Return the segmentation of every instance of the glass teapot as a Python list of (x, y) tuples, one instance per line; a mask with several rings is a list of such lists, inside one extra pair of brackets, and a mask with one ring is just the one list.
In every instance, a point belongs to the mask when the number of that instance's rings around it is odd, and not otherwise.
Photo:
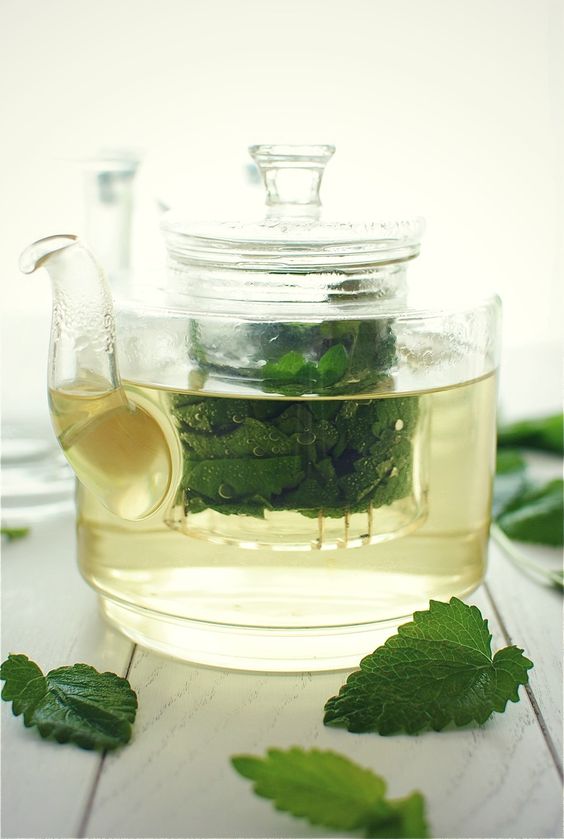
[(255, 146), (250, 149), (267, 189), (267, 215), (258, 222), (190, 223), (169, 213), (163, 223), (168, 251), (167, 275), (161, 287), (142, 288), (113, 305), (103, 274), (88, 249), (74, 236), (53, 236), (30, 245), (21, 258), (23, 272), (45, 266), (53, 284), (53, 321), (49, 363), (49, 395), (52, 419), (61, 446), (78, 479), (78, 557), (82, 575), (97, 592), (106, 618), (136, 642), (194, 662), (252, 670), (302, 671), (352, 667), (428, 600), (467, 595), (481, 582), (485, 569), (495, 455), (495, 411), (500, 309), (496, 296), (467, 305), (414, 308), (406, 287), (406, 265), (419, 254), (422, 220), (357, 224), (321, 221), (319, 191), (323, 170), (335, 149), (322, 146)]

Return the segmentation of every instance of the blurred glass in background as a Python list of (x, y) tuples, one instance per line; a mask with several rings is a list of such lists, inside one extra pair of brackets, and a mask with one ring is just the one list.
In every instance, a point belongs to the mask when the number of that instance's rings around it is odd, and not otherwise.
[[(27, 526), (31, 523), (74, 509), (74, 476), (63, 457), (50, 426), (46, 389), (46, 362), (49, 337), (49, 307), (38, 313), (31, 308), (10, 319), (5, 319), (2, 332), (3, 354), (3, 376), (1, 482), (2, 526)], [(140, 161), (137, 153), (127, 150), (105, 150), (80, 164), (83, 170), (84, 204), (83, 208), (85, 237), (98, 256), (113, 289), (117, 291), (127, 285), (131, 261), (131, 226), (133, 206), (133, 182)], [(32, 280), (29, 290), (30, 296), (34, 296), (34, 284)]]
[[(37, 500), (35, 516), (72, 503), (72, 480), (61, 464), (47, 411), (46, 365), (51, 305), (49, 283), (42, 277), (25, 278), (18, 272), (17, 256), (29, 242), (54, 233), (84, 233), (117, 287), (124, 283), (124, 247), (136, 281), (156, 283), (165, 263), (159, 224), (162, 207), (186, 206), (193, 218), (240, 218), (245, 212), (260, 217), (262, 200), (244, 169), (249, 143), (335, 143), (339, 149), (322, 192), (327, 216), (350, 217), (350, 205), (367, 217), (424, 215), (427, 226), (422, 255), (412, 272), (412, 286), (441, 287), (446, 279), (461, 292), (495, 285), (504, 302), (504, 351), (515, 348), (526, 359), (535, 346), (561, 342), (563, 269), (562, 206), (564, 127), (562, 94), (562, 4), (549, 0), (476, 0), (472, 3), (433, 0), (354, 0), (347, 4), (294, 0), (266, 7), (262, 0), (167, 0), (165, 6), (128, 0), (88, 2), (4, 0), (0, 55), (9, 84), (2, 102), (4, 130), (0, 160), (0, 281), (2, 308), (3, 505), (5, 519), (25, 498)], [(123, 153), (109, 153), (102, 165), (92, 148), (144, 148), (143, 167)], [(92, 215), (81, 221), (84, 198), (81, 172), (67, 162), (81, 156)], [(130, 216), (117, 221), (116, 210), (127, 207)], [(132, 225), (131, 250), (125, 245)]]

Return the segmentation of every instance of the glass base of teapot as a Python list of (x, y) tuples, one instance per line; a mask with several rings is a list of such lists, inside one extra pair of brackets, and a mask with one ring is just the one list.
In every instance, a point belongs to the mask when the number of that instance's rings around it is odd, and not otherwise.
[(99, 599), (101, 610), (106, 620), (135, 642), (158, 653), (199, 664), (227, 669), (257, 672), (283, 672), (290, 673), (320, 671), (345, 670), (356, 668), (361, 658), (385, 642), (396, 630), (399, 623), (410, 620), (410, 615), (404, 616), (406, 620), (384, 621), (378, 624), (360, 625), (343, 628), (295, 629), (271, 629), (215, 624), (150, 613), (142, 609), (132, 608), (103, 597)]
[[(279, 587), (275, 591), (265, 576), (264, 581), (267, 586), (260, 599), (255, 576), (252, 589), (233, 599), (234, 579), (230, 579), (230, 595), (223, 596), (218, 582), (222, 569), (210, 570), (196, 585), (218, 591), (214, 603), (209, 596), (199, 610), (210, 617), (232, 615), (233, 623), (189, 618), (153, 610), (140, 605), (126, 604), (105, 596), (100, 597), (101, 612), (108, 621), (133, 641), (156, 652), (195, 663), (222, 668), (260, 672), (293, 672), (326, 671), (356, 668), (363, 657), (385, 642), (396, 630), (398, 625), (411, 620), (414, 609), (426, 609), (430, 598), (447, 599), (454, 594), (463, 598), (475, 589), (482, 579), (484, 564), (472, 563), (474, 571), (456, 580), (450, 574), (424, 580), (414, 574), (378, 574), (368, 569), (358, 575), (354, 587), (345, 584), (344, 576), (336, 573), (334, 581), (323, 581), (320, 573), (310, 570), (304, 583), (302, 603), (296, 602), (293, 616), (296, 626), (249, 626), (236, 621), (254, 609), (257, 616), (269, 614), (271, 623), (286, 609), (283, 582), (278, 578)], [(300, 626), (300, 611), (309, 615), (317, 611), (320, 626)], [(332, 615), (341, 613), (344, 621), (351, 620), (356, 611), (360, 622), (340, 625), (323, 625), (323, 619), (332, 624)], [(369, 614), (382, 615), (381, 620), (363, 622)], [(469, 544), (458, 546), (460, 559), (468, 550)], [(244, 586), (245, 574), (241, 571), (239, 583)], [(480, 552), (475, 542), (474, 549), (476, 560)]]

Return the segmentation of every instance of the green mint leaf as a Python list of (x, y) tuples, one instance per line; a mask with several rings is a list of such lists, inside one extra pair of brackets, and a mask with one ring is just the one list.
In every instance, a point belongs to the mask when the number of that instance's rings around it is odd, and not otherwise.
[(262, 375), (264, 379), (279, 382), (297, 381), (302, 375), (307, 365), (305, 360), (302, 354), (295, 351), (290, 351), (274, 362), (267, 362), (262, 369)]
[(186, 444), (196, 458), (208, 459), (213, 458), (256, 456), (292, 454), (295, 447), (287, 436), (266, 423), (247, 416), (240, 425), (232, 431), (222, 434), (205, 434), (192, 431), (180, 433), (181, 440)]
[(0, 680), (6, 681), (1, 696), (6, 701), (11, 701), (14, 715), (24, 715), (24, 723), (27, 727), (33, 724), (33, 713), (36, 707), (49, 691), (46, 679), (37, 664), (29, 660), (27, 656), (19, 654), (20, 655), (9, 655), (8, 659), (0, 665)]
[(209, 460), (194, 462), (186, 461), (183, 478), (185, 487), (210, 498), (218, 500), (224, 499), (231, 503), (233, 499), (251, 495), (267, 495), (281, 493), (283, 489), (294, 487), (303, 477), (300, 458), (296, 456), (281, 456), (283, 457), (252, 459), (240, 458)]
[(492, 508), (492, 514), (495, 519), (504, 511), (508, 504), (524, 492), (528, 485), (526, 474), (526, 464), (520, 450), (508, 449), (498, 449), (496, 460), (496, 474), (495, 478)]
[(557, 570), (552, 573), (552, 578), (551, 582), (553, 587), (560, 591), (564, 591), (564, 570)]
[(308, 362), (301, 353), (291, 350), (274, 362), (267, 362), (262, 368), (261, 372), (264, 380), (283, 385), (319, 386), (321, 388), (327, 388), (333, 386), (343, 378), (347, 370), (348, 364), (348, 354), (343, 344), (339, 343), (329, 348), (320, 358), (318, 362)]
[(238, 773), (254, 782), (254, 790), (257, 795), (272, 800), (276, 808), (306, 819), (312, 824), (342, 830), (363, 829), (368, 837), (428, 837), (428, 831), (425, 819), (423, 798), (417, 793), (397, 801), (385, 800), (386, 784), (382, 778), (345, 757), (332, 751), (306, 750), (295, 747), (285, 751), (270, 748), (264, 758), (243, 755), (232, 757), (232, 764)]
[(415, 792), (403, 799), (398, 799), (388, 802), (388, 813), (381, 809), (380, 812), (375, 811), (374, 816), (367, 819), (367, 827), (365, 835), (368, 839), (423, 839), (429, 836), (425, 813), (425, 802), (423, 797), (419, 792)]
[[(325, 516), (337, 517), (391, 504), (410, 493), (413, 473), (413, 442), (419, 416), (419, 399), (412, 397), (354, 400), (260, 400), (189, 397), (180, 393), (173, 397), (172, 404), (183, 449), (182, 491), (185, 510), (196, 514), (208, 508), (227, 515), (244, 514), (263, 518), (265, 511), (295, 510), (306, 516), (317, 516), (321, 510)], [(347, 354), (333, 346), (323, 358), (325, 369), (330, 370)]]
[(0, 679), (6, 682), (1, 694), (4, 700), (11, 701), (14, 715), (23, 714), (25, 726), (37, 726), (42, 738), (52, 737), (61, 743), (72, 742), (84, 749), (113, 749), (128, 742), (131, 736), (131, 725), (134, 721), (137, 708), (137, 699), (127, 680), (109, 672), (100, 673), (87, 664), (77, 664), (54, 669), (44, 676), (38, 666), (23, 654), (11, 655), (0, 666)]
[(496, 459), (496, 475), (502, 475), (518, 473), (526, 470), (526, 463), (522, 453), (519, 449), (509, 448), (501, 449), (497, 450)]
[(1, 535), (5, 537), (9, 542), (21, 539), (27, 536), (30, 532), (30, 528), (26, 527), (19, 528), (3, 527), (0, 530)]
[(325, 352), (318, 362), (319, 379), (322, 387), (329, 387), (337, 383), (345, 374), (348, 362), (348, 355), (344, 346), (340, 343), (335, 345)]
[(497, 523), (507, 536), (520, 541), (557, 546), (561, 546), (564, 542), (564, 482), (561, 478), (539, 487), (529, 487), (514, 495), (504, 507), (497, 519)]
[(510, 447), (519, 446), (564, 454), (564, 415), (561, 413), (541, 418), (519, 421), (498, 428), (498, 447)]
[(219, 432), (232, 427), (237, 422), (242, 422), (248, 413), (248, 401), (244, 400), (228, 398), (209, 398), (203, 399), (183, 394), (176, 394), (173, 404), (173, 412), (179, 421), (182, 429), (188, 431)]
[(498, 651), (492, 659), (490, 635), (487, 624), (477, 607), (468, 605), (453, 597), (449, 603), (431, 601), (429, 611), (415, 612), (413, 622), (400, 626), (396, 635), (361, 661), (360, 670), (351, 674), (339, 694), (326, 702), (324, 722), (330, 725), (341, 725), (354, 732), (375, 731), (385, 735), (403, 732), (414, 734), (428, 728), (440, 730), (450, 723), (460, 726), (473, 722), (484, 723), (494, 711), (503, 712), (508, 701), (519, 701), (518, 687), (528, 682), (527, 671), (533, 666), (520, 649), (513, 646)]

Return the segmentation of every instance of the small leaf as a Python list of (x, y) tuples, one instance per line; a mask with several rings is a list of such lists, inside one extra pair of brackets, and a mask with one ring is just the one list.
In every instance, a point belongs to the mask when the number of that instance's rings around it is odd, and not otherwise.
[(564, 454), (564, 415), (560, 413), (553, 415), (531, 420), (523, 420), (503, 426), (498, 430), (498, 447), (510, 447), (519, 446)]
[(478, 608), (466, 604), (453, 597), (449, 604), (431, 600), (429, 611), (415, 612), (413, 622), (405, 624), (382, 646), (361, 661), (360, 670), (351, 674), (339, 694), (326, 702), (324, 723), (331, 725), (343, 725), (351, 732), (375, 731), (385, 735), (403, 731), (413, 735), (427, 728), (440, 730), (450, 723), (460, 726), (471, 722), (484, 723), (494, 711), (503, 712), (508, 701), (518, 702), (518, 687), (528, 682), (527, 670), (533, 666), (518, 647), (508, 647), (491, 656), (491, 636)]
[(564, 542), (564, 483), (563, 479), (556, 479), (542, 486), (525, 488), (522, 492), (513, 497), (504, 507), (497, 519), (498, 525), (509, 537), (520, 541), (557, 546), (561, 546)]
[(505, 509), (510, 502), (523, 493), (528, 485), (526, 475), (526, 463), (520, 451), (515, 449), (502, 449), (497, 451), (492, 511), (493, 518), (497, 518)]
[(299, 456), (278, 456), (261, 458), (235, 458), (197, 461), (193, 462), (186, 461), (183, 478), (184, 484), (188, 489), (212, 499), (226, 498), (229, 504), (231, 499), (251, 495), (269, 495), (282, 492), (284, 488), (293, 488), (303, 479), (302, 462)]
[(560, 591), (564, 591), (564, 570), (558, 570), (553, 572), (552, 573), (552, 580), (551, 580), (553, 587)]
[(340, 343), (335, 345), (328, 349), (320, 359), (318, 365), (320, 380), (320, 384), (325, 387), (329, 387), (339, 381), (344, 375), (346, 371), (348, 363), (348, 355), (344, 346)]
[(14, 715), (18, 716), (23, 713), (25, 726), (29, 726), (33, 724), (32, 720), (34, 709), (46, 694), (48, 689), (46, 680), (39, 667), (26, 656), (21, 655), (9, 655), (8, 659), (0, 666), (0, 680), (6, 681), (1, 696), (6, 701), (11, 701)]
[(366, 835), (367, 839), (421, 839), (429, 836), (425, 815), (425, 802), (423, 796), (417, 791), (407, 797), (389, 802), (390, 806), (388, 814), (383, 812), (375, 814), (375, 818), (369, 820)]
[(512, 473), (525, 471), (526, 467), (526, 462), (520, 450), (511, 448), (497, 450), (496, 461), (496, 475), (503, 475)]
[(295, 351), (289, 351), (275, 362), (267, 362), (262, 369), (262, 374), (264, 379), (283, 382), (290, 381), (295, 381), (303, 373), (306, 363), (303, 355)]
[(308, 751), (295, 747), (285, 751), (270, 748), (265, 758), (241, 755), (232, 758), (232, 764), (239, 774), (254, 781), (254, 791), (258, 795), (272, 800), (276, 808), (306, 819), (312, 824), (343, 830), (365, 829), (367, 837), (428, 837), (423, 798), (417, 793), (397, 801), (385, 800), (386, 784), (382, 778), (345, 757), (334, 752), (313, 749)]
[(245, 417), (240, 425), (232, 431), (222, 434), (213, 434), (190, 431), (185, 431), (180, 433), (181, 440), (186, 444), (189, 454), (201, 459), (255, 457), (257, 451), (261, 451), (263, 456), (267, 454), (292, 454), (295, 447), (292, 442), (286, 435), (274, 428), (271, 424), (267, 424), (250, 417)]
[(127, 680), (109, 672), (100, 673), (87, 664), (77, 664), (52, 670), (44, 677), (39, 667), (26, 656), (11, 654), (0, 668), (0, 679), (5, 681), (1, 698), (12, 702), (13, 712), (16, 716), (23, 713), (25, 726), (36, 725), (42, 737), (53, 737), (59, 742), (72, 742), (84, 749), (113, 749), (128, 742), (131, 736), (131, 725), (134, 721), (137, 708), (137, 699)]
[(8, 527), (2, 527), (0, 530), (1, 535), (5, 537), (7, 540), (9, 542), (21, 539), (28, 535), (30, 531), (29, 527), (16, 528)]

